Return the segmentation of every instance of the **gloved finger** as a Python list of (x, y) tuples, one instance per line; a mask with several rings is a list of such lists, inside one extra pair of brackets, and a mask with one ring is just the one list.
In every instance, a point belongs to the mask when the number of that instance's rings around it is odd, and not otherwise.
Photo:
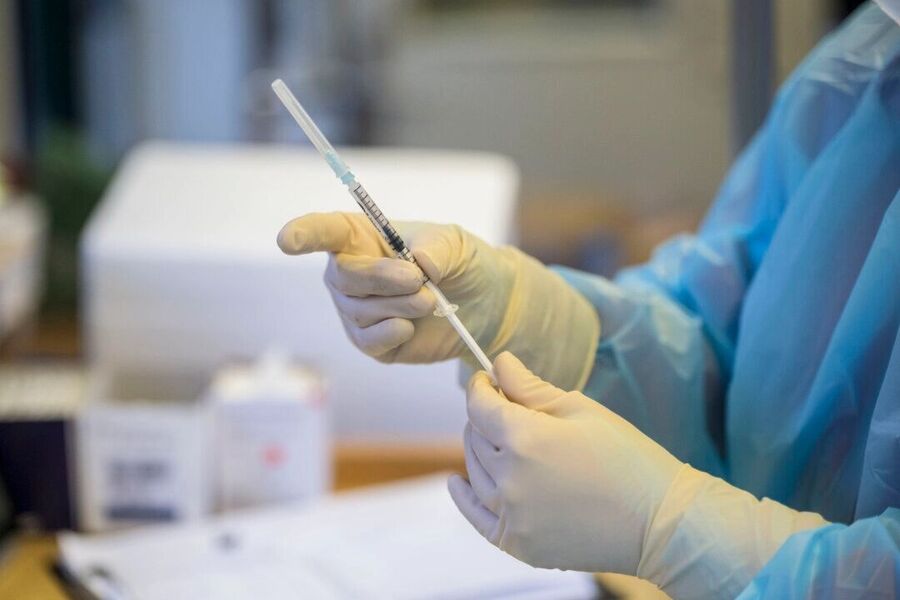
[(413, 294), (421, 289), (424, 281), (423, 273), (417, 266), (405, 260), (381, 257), (359, 256), (343, 253), (330, 255), (325, 274), (325, 282), (344, 295), (356, 297), (377, 296), (397, 296)]
[(508, 351), (500, 354), (494, 361), (494, 372), (499, 386), (510, 401), (533, 410), (553, 414), (562, 399), (566, 395), (564, 391), (545, 381), (532, 372), (516, 357)]
[(277, 242), (282, 251), (288, 254), (295, 255), (321, 251), (334, 252), (345, 252), (351, 250), (353, 239), (353, 232), (358, 230), (357, 216), (337, 212), (335, 213), (311, 213), (292, 220), (282, 227), (277, 238)]
[[(473, 433), (471, 425), (467, 423), (464, 433), (464, 441), (465, 459), (469, 482), (472, 488), (484, 506), (496, 514), (499, 510), (499, 498), (496, 484), (476, 455), (471, 440)], [(482, 439), (480, 434), (474, 433)]]
[(452, 499), (462, 514), (483, 537), (496, 545), (495, 535), (499, 518), (482, 504), (468, 482), (459, 475), (451, 475), (448, 481), (448, 489)]
[(493, 473), (498, 473), (502, 470), (500, 450), (495, 446), (476, 429), (469, 424), (466, 425), (471, 431), (469, 441), (472, 450), (475, 456), (493, 480)]
[(340, 312), (359, 327), (367, 327), (389, 318), (398, 317), (408, 319), (415, 319), (432, 315), (434, 310), (435, 300), (431, 291), (423, 287), (417, 293), (400, 296), (389, 297), (371, 296), (364, 298), (351, 297), (338, 292), (332, 294), (334, 302)]
[(422, 270), (437, 284), (447, 277), (458, 275), (465, 267), (465, 262), (467, 238), (463, 229), (454, 225), (424, 225), (416, 223), (402, 224), (399, 232), (413, 253)]
[(387, 319), (368, 327), (359, 327), (341, 315), (348, 334), (354, 344), (367, 355), (377, 358), (381, 357), (409, 340), (413, 337), (415, 330), (413, 323), (409, 320), (398, 318)]
[(526, 413), (522, 407), (510, 402), (499, 393), (491, 384), (490, 380), (485, 372), (481, 371), (472, 376), (467, 392), (467, 409), (469, 420), (473, 427), (495, 446), (502, 449), (505, 445), (510, 432), (519, 427), (528, 426), (521, 419)]

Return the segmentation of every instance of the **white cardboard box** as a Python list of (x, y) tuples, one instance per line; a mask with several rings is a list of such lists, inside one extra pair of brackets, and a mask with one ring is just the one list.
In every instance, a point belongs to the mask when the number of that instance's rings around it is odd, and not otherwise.
[[(313, 211), (359, 210), (322, 161), (311, 149), (267, 146), (214, 147), (152, 143), (138, 148), (125, 161), (85, 231), (81, 241), (86, 341), (91, 365), (110, 370), (184, 371), (209, 376), (215, 368), (230, 360), (251, 360), (274, 346), (321, 371), (329, 388), (334, 428), (338, 436), (382, 440), (423, 441), (457, 438), (464, 423), (464, 394), (458, 385), (454, 362), (427, 366), (383, 365), (357, 351), (347, 339), (322, 281), (326, 256), (287, 257), (275, 245), (276, 233), (288, 219)], [(491, 243), (511, 243), (518, 181), (518, 171), (510, 161), (497, 155), (463, 152), (373, 149), (345, 151), (345, 158), (389, 218), (458, 223)]]
[(212, 510), (211, 416), (207, 405), (201, 398), (202, 386), (185, 378), (162, 378), (157, 375), (95, 372), (87, 394), (89, 402), (77, 416), (75, 441), (78, 520), (79, 527), (92, 532), (136, 525), (197, 520)]

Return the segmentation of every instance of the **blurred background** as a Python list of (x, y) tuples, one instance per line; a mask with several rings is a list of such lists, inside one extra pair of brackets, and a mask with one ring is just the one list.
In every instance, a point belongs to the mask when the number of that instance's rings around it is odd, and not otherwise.
[[(762, 121), (778, 85), (819, 39), (857, 7), (855, 0), (753, 1), (631, 0), (0, 0), (0, 486), (1, 529), (107, 528), (123, 522), (166, 521), (223, 507), (205, 487), (197, 498), (172, 500), (175, 512), (109, 511), (109, 498), (91, 494), (101, 488), (134, 510), (135, 477), (148, 486), (158, 472), (141, 462), (95, 466), (121, 449), (98, 433), (119, 423), (111, 412), (77, 429), (90, 401), (114, 395), (147, 401), (162, 396), (231, 398), (234, 378), (251, 378), (266, 401), (282, 400), (258, 381), (278, 380), (291, 398), (326, 396), (333, 405), (329, 417), (300, 414), (313, 446), (288, 451), (322, 454), (301, 483), (243, 503), (251, 505), (462, 465), (455, 434), (461, 411), (388, 409), (382, 423), (339, 381), (351, 371), (335, 372), (321, 348), (297, 344), (280, 353), (245, 332), (220, 338), (224, 348), (253, 348), (244, 353), (177, 354), (186, 343), (176, 336), (159, 343), (192, 367), (175, 373), (170, 360), (151, 365), (145, 353), (112, 369), (121, 347), (105, 343), (104, 319), (113, 312), (135, 327), (114, 333), (133, 347), (153, 341), (156, 324), (134, 333), (149, 313), (128, 310), (141, 266), (158, 253), (143, 228), (174, 229), (154, 219), (153, 197), (192, 199), (217, 189), (201, 182), (282, 162), (289, 173), (295, 152), (312, 162), (304, 138), (270, 91), (270, 82), (280, 76), (294, 89), (334, 145), (356, 148), (362, 170), (391, 192), (393, 169), (441, 168), (466, 194), (461, 203), (497, 207), (482, 214), (504, 223), (482, 225), (473, 214), (396, 208), (400, 216), (456, 219), (494, 242), (514, 242), (541, 260), (609, 275), (648, 256), (656, 242), (696, 226), (733, 159)], [(147, 307), (169, 316), (217, 291), (198, 283), (181, 301), (168, 296)], [(227, 280), (228, 254), (211, 243), (188, 249), (202, 260), (180, 282), (223, 263)], [(259, 195), (262, 235), (270, 245), (286, 210), (265, 208), (277, 190)], [(186, 442), (173, 464), (203, 462), (207, 452)], [(110, 233), (140, 201), (147, 203), (146, 220), (131, 220), (129, 230)], [(285, 447), (270, 444), (280, 433), (268, 431), (263, 456), (270, 467)], [(190, 262), (178, 255), (155, 266), (165, 273)], [(267, 312), (245, 297), (234, 301), (251, 314)], [(272, 256), (240, 273), (269, 273)], [(130, 392), (112, 392), (127, 366)], [(215, 413), (214, 438), (232, 416)], [(497, 188), (479, 198), (478, 178)], [(143, 426), (155, 417), (124, 416)], [(197, 345), (219, 344), (212, 333)], [(198, 159), (190, 148), (213, 152)], [(121, 291), (120, 305), (107, 300)]]
[[(302, 141), (302, 135), (275, 103), (268, 84), (277, 75), (304, 92), (301, 99), (334, 142), (353, 145), (395, 145), (489, 150), (513, 157), (521, 170), (521, 244), (542, 260), (611, 271), (625, 262), (641, 260), (657, 239), (696, 220), (709, 203), (728, 164), (762, 117), (774, 88), (818, 39), (857, 3), (839, 0), (798, 0), (789, 4), (655, 0), (276, 0), (160, 1), (120, 0), (4, 0), (0, 5), (0, 145), (13, 181), (40, 196), (50, 224), (46, 310), (73, 313), (77, 300), (74, 246), (78, 233), (122, 157), (138, 142), (149, 139), (219, 142)], [(596, 252), (605, 243), (613, 253)]]

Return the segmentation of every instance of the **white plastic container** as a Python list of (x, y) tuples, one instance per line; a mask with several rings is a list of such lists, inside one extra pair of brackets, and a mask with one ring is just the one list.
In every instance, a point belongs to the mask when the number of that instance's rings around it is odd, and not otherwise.
[(325, 391), (321, 379), (311, 370), (290, 364), (283, 355), (267, 354), (258, 364), (227, 367), (218, 373), (212, 384), (208, 395), (214, 417), (215, 445), (215, 492), (217, 509), (224, 510), (307, 500), (323, 495), (331, 485), (331, 457)]

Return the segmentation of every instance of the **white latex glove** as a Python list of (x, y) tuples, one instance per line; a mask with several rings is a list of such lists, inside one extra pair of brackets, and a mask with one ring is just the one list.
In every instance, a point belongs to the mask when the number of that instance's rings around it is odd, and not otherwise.
[(599, 321), (591, 304), (564, 280), (537, 261), (511, 247), (494, 248), (457, 226), (420, 223), (396, 223), (397, 228), (422, 268), (397, 258), (363, 214), (330, 213), (305, 215), (286, 224), (278, 236), (278, 244), (288, 255), (324, 251), (331, 253), (324, 279), (350, 339), (364, 352), (384, 362), (424, 363), (462, 357), (472, 364), (474, 360), (446, 319), (433, 316), (435, 298), (423, 284), (422, 269), (442, 290), (451, 302), (460, 305), (458, 316), (490, 357), (504, 350), (514, 351), (526, 358), (544, 378), (567, 387), (581, 388), (589, 375), (599, 336)]
[(768, 500), (760, 502), (750, 494), (682, 463), (620, 416), (578, 392), (565, 392), (539, 379), (509, 353), (498, 356), (493, 366), (503, 395), (492, 387), (484, 371), (473, 376), (468, 391), (469, 424), (464, 435), (468, 481), (459, 476), (450, 477), (449, 492), (462, 513), (484, 537), (505, 551), (534, 566), (586, 571), (609, 571), (638, 576), (656, 583), (674, 597), (735, 597), (791, 533), (827, 524), (819, 515), (798, 512)]

